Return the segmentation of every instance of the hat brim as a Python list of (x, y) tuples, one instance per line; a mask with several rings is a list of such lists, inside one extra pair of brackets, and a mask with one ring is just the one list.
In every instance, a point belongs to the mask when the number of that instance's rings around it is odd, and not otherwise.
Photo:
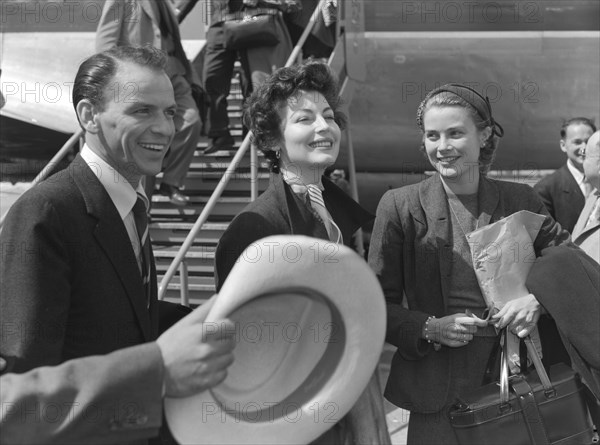
[(207, 323), (229, 318), (235, 322), (237, 346), (234, 352), (235, 359), (224, 382), (211, 390), (183, 399), (165, 399), (165, 414), (172, 433), (180, 444), (286, 444), (309, 443), (333, 426), (350, 410), (367, 385), (378, 363), (384, 341), (386, 320), (384, 298), (377, 279), (364, 260), (347, 247), (304, 236), (274, 236), (256, 242), (244, 252), (232, 270), (206, 319)]

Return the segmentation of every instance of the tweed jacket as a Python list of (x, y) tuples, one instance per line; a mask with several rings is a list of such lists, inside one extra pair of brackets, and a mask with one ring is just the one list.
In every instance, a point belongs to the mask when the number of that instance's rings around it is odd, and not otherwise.
[(54, 365), (73, 358), (104, 354), (123, 348), (154, 340), (158, 333), (158, 309), (155, 265), (152, 257), (151, 278), (151, 296), (149, 306), (131, 242), (121, 218), (109, 195), (79, 154), (69, 166), (26, 192), (10, 209), (0, 236), (0, 244), (3, 254), (0, 266), (0, 322), (3, 332), (0, 342), (0, 355), (8, 360), (7, 372), (23, 372), (42, 365)]
[(588, 197), (578, 220), (573, 230), (572, 238), (575, 244), (579, 246), (591, 257), (598, 263), (600, 263), (600, 222), (595, 222), (586, 227), (586, 224), (592, 211), (598, 196), (596, 193), (591, 193)]
[(566, 230), (571, 233), (584, 206), (585, 198), (573, 176), (565, 164), (553, 173), (539, 181), (533, 188), (540, 196), (544, 204), (553, 218)]
[[(386, 341), (398, 348), (393, 358), (391, 371), (385, 392), (386, 398), (396, 405), (417, 412), (437, 412), (448, 403), (448, 384), (450, 364), (449, 348), (443, 347), (437, 352), (421, 338), (422, 327), (429, 316), (445, 317), (449, 294), (448, 290), (452, 256), (450, 213), (447, 199), (439, 173), (422, 182), (386, 192), (379, 203), (369, 251), (369, 263), (379, 278), (387, 303), (387, 332)], [(536, 193), (527, 185), (492, 180), (482, 176), (479, 183), (479, 228), (521, 210), (527, 210), (547, 216), (534, 244), (536, 254), (544, 247), (570, 242), (570, 237), (549, 215)]]
[[(221, 238), (217, 247), (215, 259), (215, 278), (218, 291), (245, 247), (258, 240), (271, 235), (290, 234), (304, 235), (324, 239), (328, 239), (326, 230), (322, 222), (317, 219), (305, 203), (304, 204), (278, 174), (271, 174), (269, 187), (253, 202), (248, 205), (232, 222)], [(350, 246), (352, 237), (356, 230), (375, 218), (328, 179), (323, 176), (322, 181), (324, 187), (323, 198), (330, 214), (342, 233), (344, 243)]]

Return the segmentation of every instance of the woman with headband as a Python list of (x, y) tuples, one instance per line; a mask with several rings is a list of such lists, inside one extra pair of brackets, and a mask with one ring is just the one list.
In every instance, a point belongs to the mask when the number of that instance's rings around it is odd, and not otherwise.
[(493, 118), (489, 100), (468, 87), (450, 83), (429, 92), (417, 110), (417, 122), (423, 133), (422, 150), (437, 173), (423, 182), (386, 192), (379, 204), (370, 247), (369, 262), (379, 278), (386, 297), (388, 313), (387, 336), (386, 341), (397, 347), (384, 396), (397, 406), (411, 411), (408, 433), (408, 444), (457, 444), (447, 413), (448, 408), (459, 394), (481, 386), (488, 359), (497, 340), (495, 327), (506, 327), (521, 337), (528, 335), (540, 316), (541, 307), (533, 294), (512, 301), (493, 317), (490, 325), (482, 319), (486, 306), (473, 268), (466, 234), (524, 209), (547, 216), (534, 243), (536, 254), (543, 248), (569, 242), (569, 235), (551, 218), (537, 195), (528, 185), (492, 180), (486, 176), (495, 155), (503, 129)]

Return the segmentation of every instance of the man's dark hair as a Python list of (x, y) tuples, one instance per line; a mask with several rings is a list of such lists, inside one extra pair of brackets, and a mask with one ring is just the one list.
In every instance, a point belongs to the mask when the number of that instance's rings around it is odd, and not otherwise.
[(585, 125), (589, 126), (592, 130), (592, 132), (596, 132), (597, 130), (593, 120), (585, 117), (576, 117), (564, 121), (561, 127), (560, 131), (561, 139), (565, 140), (566, 136), (567, 128), (572, 125)]
[(119, 62), (129, 62), (158, 71), (165, 69), (167, 58), (164, 52), (151, 46), (134, 47), (130, 46), (120, 46), (93, 55), (83, 61), (79, 68), (75, 78), (72, 96), (75, 109), (81, 100), (86, 99), (102, 110), (104, 103), (104, 93), (107, 86), (115, 76)]

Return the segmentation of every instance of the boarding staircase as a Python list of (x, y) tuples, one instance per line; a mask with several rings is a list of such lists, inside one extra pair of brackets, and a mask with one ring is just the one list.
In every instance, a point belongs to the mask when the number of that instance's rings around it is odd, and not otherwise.
[[(219, 239), (235, 215), (268, 187), (269, 175), (266, 162), (254, 147), (250, 148), (249, 137), (243, 134), (242, 121), (242, 97), (237, 68), (234, 72), (228, 106), (231, 134), (237, 140), (233, 150), (203, 155), (209, 140), (201, 138), (184, 184), (185, 192), (192, 201), (184, 208), (173, 206), (165, 195), (153, 194), (152, 201), (150, 231), (156, 262), (159, 286), (159, 298), (194, 306), (200, 304), (214, 294), (214, 260), (216, 247)], [(350, 105), (356, 81), (364, 80), (365, 74), (364, 55), (364, 13), (362, 1), (356, 0), (346, 0), (339, 3), (339, 9), (336, 33), (336, 44), (328, 63), (340, 79), (342, 104)], [(81, 143), (83, 133), (81, 129), (71, 137), (33, 181), (32, 186), (48, 176), (63, 158), (69, 154), (77, 143)], [(288, 60), (287, 65), (300, 61), (302, 46), (312, 29), (325, 4), (325, 0), (321, 0)], [(351, 135), (347, 130), (345, 147), (340, 148), (346, 151), (352, 196), (356, 199), (358, 195)], [(361, 253), (362, 239), (359, 234), (357, 241), (357, 250)], [(6, 215), (0, 216), (0, 229)], [(157, 178), (157, 186), (162, 178), (160, 174)]]
[[(225, 171), (243, 140), (241, 119), (243, 98), (238, 77), (234, 74), (231, 91), (228, 100), (228, 111), (230, 123), (230, 131), (236, 142), (233, 151), (220, 151), (206, 155), (202, 153), (210, 141), (206, 138), (201, 138), (184, 184), (185, 192), (191, 199), (187, 207), (178, 207), (171, 204), (168, 197), (156, 193), (152, 199), (150, 231), (159, 283), (165, 273), (209, 198)], [(164, 297), (167, 301), (180, 302), (182, 286), (187, 288), (190, 305), (194, 306), (200, 304), (215, 293), (214, 274), (214, 257), (216, 246), (220, 237), (234, 216), (238, 213), (251, 201), (250, 178), (250, 154), (248, 151), (237, 166), (218, 202), (190, 248), (185, 255), (184, 264), (166, 286)], [(257, 180), (259, 194), (268, 187), (268, 169), (263, 157), (258, 157), (258, 176)], [(158, 175), (157, 184), (162, 178)]]

